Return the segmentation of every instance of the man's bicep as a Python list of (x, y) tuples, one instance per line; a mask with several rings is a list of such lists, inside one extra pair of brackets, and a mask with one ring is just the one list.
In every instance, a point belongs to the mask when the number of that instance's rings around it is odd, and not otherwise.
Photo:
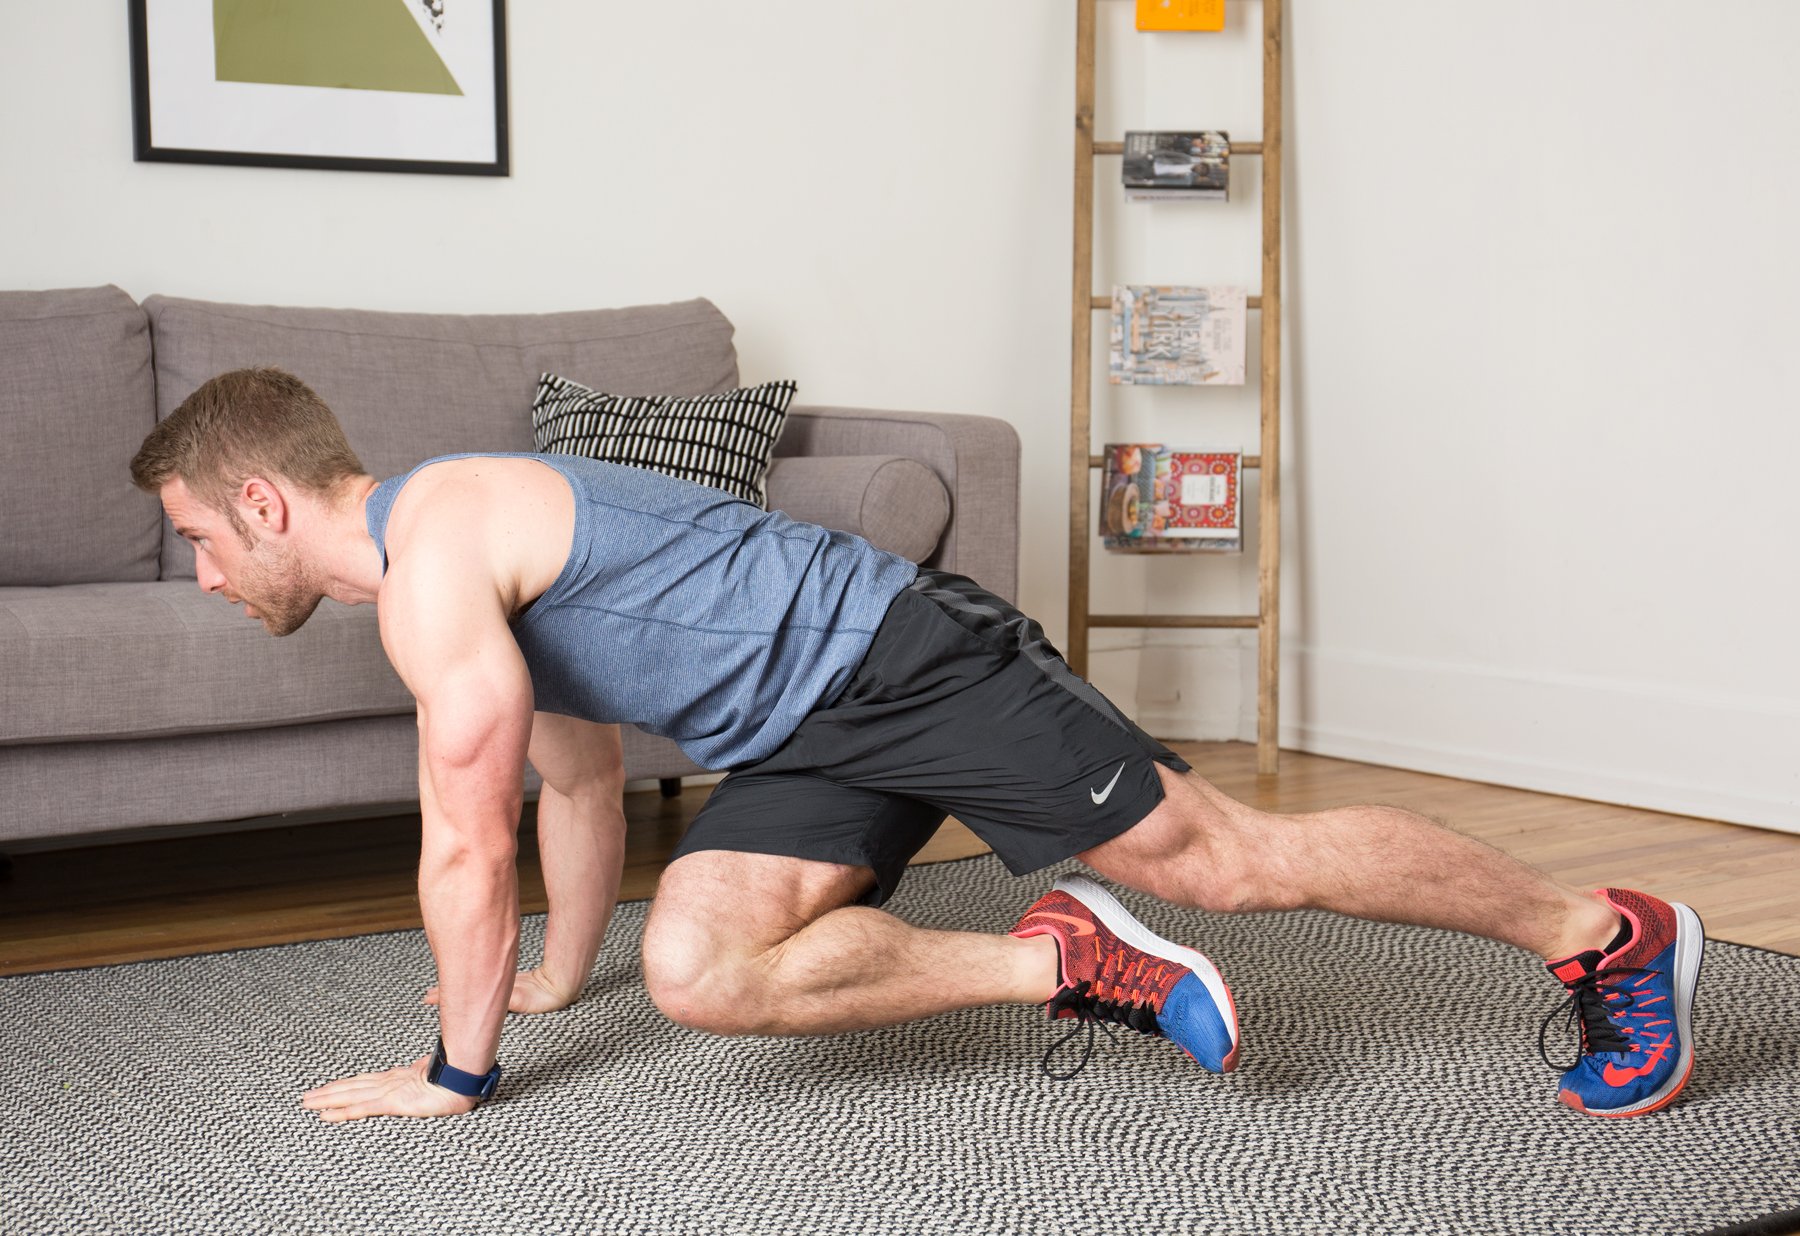
[(496, 590), (491, 585), (451, 571), (421, 572), (416, 569), (383, 585), (381, 633), (390, 659), (418, 703), (422, 776), (441, 791), (512, 797), (520, 784), (532, 722), (532, 692), (528, 670), (510, 630)]

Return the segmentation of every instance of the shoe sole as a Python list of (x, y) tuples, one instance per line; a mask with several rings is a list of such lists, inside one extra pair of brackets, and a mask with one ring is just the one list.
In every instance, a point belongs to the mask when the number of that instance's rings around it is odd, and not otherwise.
[(1626, 1107), (1607, 1109), (1587, 1108), (1578, 1096), (1569, 1091), (1562, 1091), (1558, 1098), (1566, 1105), (1589, 1115), (1611, 1118), (1625, 1118), (1647, 1114), (1661, 1109), (1673, 1101), (1688, 1082), (1694, 1065), (1691, 1014), (1704, 954), (1705, 938), (1703, 924), (1697, 913), (1685, 904), (1671, 903), (1677, 919), (1677, 935), (1674, 964), (1674, 994), (1681, 1048), (1676, 1067), (1662, 1087), (1637, 1103)]
[(1086, 877), (1072, 876), (1058, 879), (1053, 886), (1086, 905), (1117, 937), (1136, 948), (1186, 967), (1203, 983), (1229, 1031), (1232, 1047), (1221, 1063), (1220, 1072), (1231, 1072), (1236, 1066), (1241, 1045), (1234, 999), (1218, 968), (1203, 954), (1158, 936), (1136, 919), (1105, 889)]

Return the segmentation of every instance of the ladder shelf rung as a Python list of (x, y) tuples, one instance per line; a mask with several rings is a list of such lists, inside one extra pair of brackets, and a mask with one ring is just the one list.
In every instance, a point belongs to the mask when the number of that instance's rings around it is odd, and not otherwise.
[(1261, 618), (1256, 615), (1120, 615), (1090, 614), (1087, 621), (1090, 627), (1146, 629), (1183, 628), (1229, 628), (1254, 629), (1260, 626)]
[[(1257, 455), (1244, 455), (1241, 460), (1241, 466), (1245, 469), (1261, 468), (1261, 457)], [(1103, 455), (1089, 455), (1089, 469), (1099, 469), (1104, 467), (1105, 460)]]
[[(1238, 155), (1261, 156), (1263, 152), (1263, 142), (1231, 142), (1229, 150), (1229, 155)], [(1098, 156), (1123, 154), (1123, 141), (1094, 141), (1093, 146), (1093, 154)]]
[[(1091, 307), (1096, 310), (1111, 310), (1113, 302), (1111, 297), (1091, 296)], [(1260, 310), (1264, 299), (1259, 295), (1247, 296), (1247, 308)]]

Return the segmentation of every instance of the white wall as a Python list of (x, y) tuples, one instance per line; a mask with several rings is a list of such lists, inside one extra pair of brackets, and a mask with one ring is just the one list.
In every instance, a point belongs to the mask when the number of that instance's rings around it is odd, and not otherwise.
[[(1790, 633), (1800, 601), (1791, 545), (1800, 509), (1790, 477), (1800, 440), (1792, 399), (1799, 89), (1785, 53), (1800, 40), (1800, 5), (1740, 0), (1728, 21), (1668, 0), (1479, 7), (1426, 0), (1291, 0), (1283, 742), (1312, 750), (1800, 830), (1800, 654)], [(124, 6), (113, 0), (0, 0), (0, 287), (89, 285), (257, 302), (443, 310), (534, 311), (711, 296), (736, 323), (745, 380), (798, 377), (804, 401), (996, 413), (1024, 436), (1023, 603), (1059, 635), (1064, 625), (1073, 0), (856, 7), (819, 0), (666, 5), (514, 0), (510, 17), (514, 175), (505, 180), (133, 164)], [(1136, 36), (1127, 3), (1102, 3), (1100, 137), (1131, 127), (1218, 126), (1260, 136), (1256, 2), (1235, 0), (1224, 36)], [(1099, 633), (1094, 676), (1166, 736), (1251, 736), (1255, 649), (1240, 635)], [(1101, 160), (1096, 282), (1242, 281), (1258, 290), (1256, 160), (1242, 159), (1234, 202), (1194, 207), (1124, 204)], [(1255, 445), (1255, 390), (1110, 390), (1097, 386), (1097, 439)], [(1096, 607), (1251, 609), (1255, 539), (1243, 561), (1096, 563)]]
[(1764, 0), (1717, 9), (1592, 0), (1584, 5), (1302, 4), (1296, 19), (1292, 331), (1296, 584), (1288, 719), (1310, 749), (1800, 830), (1800, 594), (1793, 540), (1800, 516), (1792, 472), (1800, 453), (1796, 208), (1800, 203), (1800, 90), (1788, 51), (1800, 35), (1800, 7)]

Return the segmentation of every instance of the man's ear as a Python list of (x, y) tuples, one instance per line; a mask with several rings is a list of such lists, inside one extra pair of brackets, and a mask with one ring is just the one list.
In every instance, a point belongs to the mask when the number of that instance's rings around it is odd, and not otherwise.
[(263, 533), (281, 533), (286, 531), (290, 512), (285, 494), (276, 484), (263, 477), (251, 476), (244, 481), (237, 496), (240, 514), (251, 527)]

